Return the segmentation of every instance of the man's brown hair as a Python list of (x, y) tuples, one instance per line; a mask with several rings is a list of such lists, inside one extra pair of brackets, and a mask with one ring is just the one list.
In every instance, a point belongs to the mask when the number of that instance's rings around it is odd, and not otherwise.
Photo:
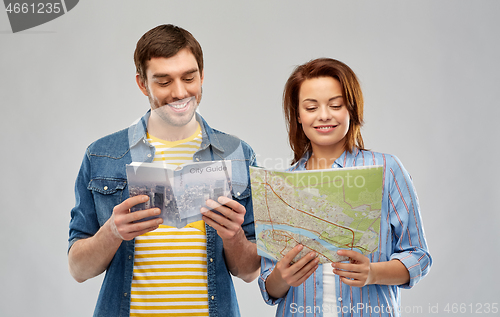
[(145, 33), (138, 41), (134, 55), (134, 60), (136, 67), (137, 74), (139, 74), (141, 80), (145, 83), (147, 82), (146, 71), (148, 62), (153, 58), (161, 57), (168, 58), (174, 56), (181, 50), (187, 48), (192, 52), (197, 62), (200, 73), (200, 76), (203, 71), (203, 54), (202, 49), (198, 41), (194, 38), (192, 34), (184, 29), (170, 24), (158, 26)]

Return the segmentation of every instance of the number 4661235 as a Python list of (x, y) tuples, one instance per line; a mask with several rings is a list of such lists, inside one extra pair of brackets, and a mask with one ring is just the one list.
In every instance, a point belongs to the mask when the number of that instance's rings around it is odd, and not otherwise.
[(61, 3), (9, 3), (6, 8), (6, 12), (10, 13), (19, 14), (26, 14), (30, 13), (43, 14), (50, 14), (52, 13), (57, 14), (61, 12)]

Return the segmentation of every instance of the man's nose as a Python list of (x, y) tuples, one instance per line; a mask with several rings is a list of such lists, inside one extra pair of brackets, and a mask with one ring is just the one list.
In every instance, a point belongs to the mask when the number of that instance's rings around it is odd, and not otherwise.
[(183, 99), (187, 97), (187, 91), (182, 81), (176, 81), (173, 83), (172, 92), (172, 97), (179, 100)]

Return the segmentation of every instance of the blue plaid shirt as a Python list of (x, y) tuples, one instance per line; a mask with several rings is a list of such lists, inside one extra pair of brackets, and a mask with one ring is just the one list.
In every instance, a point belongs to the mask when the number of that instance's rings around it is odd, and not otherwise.
[[(276, 316), (322, 316), (325, 310), (335, 310), (338, 317), (365, 316), (400, 316), (400, 288), (411, 288), (427, 274), (432, 264), (432, 260), (428, 250), (422, 223), (417, 195), (410, 176), (396, 156), (356, 149), (351, 153), (346, 151), (333, 163), (332, 168), (339, 168), (361, 166), (383, 165), (384, 171), (384, 180), (380, 228), (379, 247), (374, 253), (368, 255), (371, 262), (379, 262), (397, 259), (403, 263), (409, 271), (410, 279), (408, 284), (396, 286), (386, 285), (369, 285), (362, 287), (352, 287), (341, 282), (339, 277), (335, 274), (336, 309), (323, 304), (323, 274), (321, 265), (303, 284), (297, 287), (291, 287), (284, 298), (271, 298), (265, 289), (265, 281), (276, 265), (275, 261), (262, 257), (261, 264), (261, 274), (258, 281), (263, 298), (270, 305), (278, 304)], [(308, 153), (289, 170), (305, 170), (305, 166), (310, 154)]]

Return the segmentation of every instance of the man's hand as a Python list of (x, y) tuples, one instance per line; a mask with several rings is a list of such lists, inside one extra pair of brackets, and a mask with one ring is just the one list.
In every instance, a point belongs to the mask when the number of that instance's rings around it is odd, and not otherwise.
[(100, 274), (106, 270), (123, 240), (130, 240), (149, 231), (155, 230), (163, 221), (161, 218), (157, 218), (142, 222), (134, 222), (147, 217), (159, 215), (160, 210), (156, 208), (130, 212), (130, 208), (140, 203), (147, 202), (148, 196), (142, 195), (129, 198), (120, 204), (114, 207), (112, 215), (94, 236), (76, 241), (71, 248), (68, 255), (69, 267), (70, 272), (77, 282), (81, 282), (94, 277)]
[(118, 205), (114, 207), (112, 215), (109, 220), (110, 227), (115, 236), (123, 240), (131, 240), (138, 236), (150, 231), (157, 229), (160, 224), (163, 223), (163, 219), (159, 218), (152, 219), (142, 222), (136, 222), (144, 218), (160, 215), (161, 209), (155, 208), (131, 212), (129, 209), (138, 204), (146, 202), (149, 198), (147, 195), (140, 195), (129, 198)]
[[(242, 230), (241, 226), (243, 223), (246, 211), (245, 207), (240, 204), (236, 201), (223, 196), (218, 198), (218, 202), (211, 200), (207, 200), (206, 204), (213, 210), (209, 210), (204, 207), (201, 208), (201, 212), (203, 216), (203, 219), (207, 224), (215, 229), (220, 237), (224, 240), (230, 240), (235, 238), (240, 230)], [(214, 210), (221, 213), (219, 214), (213, 211)]]
[(314, 251), (310, 252), (293, 264), (290, 262), (302, 251), (303, 246), (299, 244), (287, 253), (276, 265), (274, 269), (266, 281), (266, 287), (267, 291), (271, 297), (278, 298), (285, 296), (291, 286), (297, 287), (306, 281), (309, 276), (318, 268), (319, 259)]
[(247, 240), (245, 233), (241, 226), (243, 224), (246, 211), (245, 207), (236, 201), (222, 196), (218, 198), (218, 202), (211, 200), (207, 200), (207, 206), (213, 210), (209, 210), (204, 207), (200, 210), (207, 225), (215, 229), (223, 241), (223, 245), (227, 267), (231, 273), (248, 283), (252, 281), (258, 276), (260, 267), (260, 256), (257, 255), (257, 249), (255, 244)]

